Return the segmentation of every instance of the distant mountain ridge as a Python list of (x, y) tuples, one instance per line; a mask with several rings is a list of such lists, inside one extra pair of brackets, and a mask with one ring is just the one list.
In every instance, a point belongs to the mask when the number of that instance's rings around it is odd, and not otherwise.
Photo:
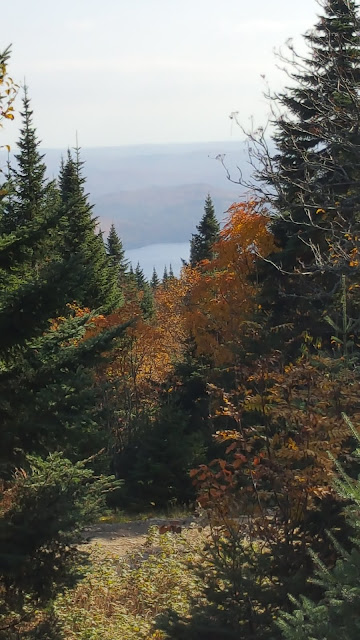
[[(105, 235), (113, 221), (126, 249), (131, 249), (151, 244), (189, 241), (202, 215), (205, 197), (210, 192), (219, 221), (223, 221), (224, 213), (232, 203), (241, 197), (241, 187), (228, 181), (224, 169), (216, 158), (223, 155), (234, 176), (238, 176), (237, 164), (246, 177), (249, 173), (244, 142), (213, 142), (160, 145), (145, 145), (133, 147), (83, 148), (80, 155), (84, 161), (84, 174), (87, 180), (86, 189), (94, 206), (94, 212)], [(61, 157), (67, 150), (43, 149), (50, 178), (57, 175)]]
[(159, 243), (184, 242), (188, 241), (203, 213), (204, 202), (207, 194), (211, 193), (219, 221), (223, 220), (225, 212), (236, 198), (228, 191), (219, 189), (208, 184), (184, 184), (165, 187), (156, 186), (132, 191), (120, 191), (95, 198), (95, 212), (100, 214), (101, 226), (105, 232), (113, 221), (120, 234), (126, 247), (130, 249), (143, 246), (147, 244)]

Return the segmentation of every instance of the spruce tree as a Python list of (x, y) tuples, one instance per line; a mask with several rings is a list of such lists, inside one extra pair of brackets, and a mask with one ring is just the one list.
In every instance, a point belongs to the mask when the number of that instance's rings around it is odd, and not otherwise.
[(15, 156), (17, 162), (16, 167), (11, 168), (10, 173), (13, 185), (13, 195), (12, 202), (13, 206), (9, 212), (8, 227), (9, 231), (16, 229), (17, 225), (34, 220), (43, 212), (45, 198), (48, 188), (48, 182), (46, 178), (46, 166), (43, 161), (44, 157), (39, 151), (39, 143), (33, 123), (33, 113), (30, 104), (27, 87), (24, 86), (23, 109), (21, 113), (22, 121), (22, 126), (20, 130), (20, 138), (17, 144), (19, 151)]
[(127, 280), (127, 289), (133, 293), (133, 294), (138, 291), (137, 282), (137, 281), (132, 264), (130, 263), (129, 269), (126, 280)]
[[(77, 528), (87, 522), (100, 497), (91, 473), (73, 464), (77, 459), (94, 454), (106, 441), (101, 435), (96, 389), (91, 369), (95, 362), (112, 344), (114, 339), (124, 331), (118, 327), (83, 341), (89, 315), (77, 317), (66, 307), (72, 300), (67, 298), (68, 289), (67, 282), (75, 265), (66, 260), (54, 259), (29, 272), (25, 248), (31, 247), (31, 233), (36, 244), (39, 240), (39, 231), (25, 223), (13, 233), (0, 235), (0, 367), (0, 418), (2, 426), (0, 438), (0, 486), (4, 497), (0, 517), (0, 538), (1, 542), (0, 569), (1, 591), (4, 597), (0, 609), (0, 638), (17, 638), (22, 618), (26, 613), (28, 625), (33, 613), (52, 599), (57, 590), (73, 580), (73, 563), (78, 555), (74, 543), (78, 542)], [(72, 462), (57, 453), (64, 450)], [(5, 635), (1, 636), (1, 627), (6, 628)]]
[(307, 237), (318, 236), (320, 230), (329, 228), (323, 219), (322, 209), (327, 213), (327, 219), (335, 219), (339, 211), (348, 219), (353, 217), (360, 202), (360, 195), (354, 194), (353, 189), (359, 183), (360, 165), (357, 150), (360, 139), (358, 127), (360, 73), (360, 39), (358, 30), (359, 24), (355, 2), (351, 0), (327, 0), (323, 3), (324, 13), (315, 28), (304, 36), (308, 47), (308, 54), (304, 58), (296, 55), (289, 74), (296, 84), (274, 98), (278, 107), (286, 110), (275, 122), (275, 132), (273, 139), (277, 149), (270, 162), (265, 165), (258, 175), (274, 189), (271, 201), (280, 215), (279, 225), (273, 225), (279, 241), (284, 241), (280, 229), (285, 233), (288, 244), (291, 239), (305, 250), (304, 244), (298, 236), (298, 232), (305, 233)]
[(167, 268), (165, 264), (162, 280), (162, 284), (165, 285), (166, 285), (169, 278)]
[(120, 283), (123, 282), (128, 269), (128, 262), (125, 257), (125, 251), (121, 240), (116, 231), (114, 224), (112, 224), (109, 233), (106, 244), (106, 248), (107, 254), (110, 260), (110, 264), (117, 270)]
[(160, 282), (159, 278), (156, 271), (156, 270), (154, 266), (151, 281), (151, 286), (153, 289), (154, 290), (159, 286)]
[(220, 227), (216, 217), (212, 200), (209, 193), (205, 201), (204, 214), (200, 222), (197, 226), (198, 234), (193, 234), (190, 244), (190, 263), (192, 267), (197, 265), (204, 260), (209, 260), (213, 257), (212, 248), (219, 236)]
[(194, 498), (193, 490), (188, 471), (201, 459), (201, 447), (196, 434), (187, 432), (187, 420), (188, 416), (167, 398), (165, 402), (153, 421), (136, 436), (135, 444), (129, 451), (128, 455), (132, 457), (125, 483), (126, 492), (136, 506), (141, 509), (152, 501), (156, 503), (157, 508), (168, 508), (169, 504), (175, 501), (179, 504), (187, 503)]
[[(89, 434), (99, 430), (94, 411), (94, 387), (91, 369), (94, 363), (124, 330), (119, 327), (83, 341), (89, 315), (79, 316), (69, 311), (69, 283), (78, 264), (58, 249), (56, 255), (49, 251), (45, 256), (37, 250), (46, 246), (49, 228), (48, 221), (54, 215), (45, 206), (57, 198), (56, 191), (49, 195), (46, 191), (35, 143), (35, 161), (30, 161), (24, 150), (19, 154), (34, 171), (34, 193), (41, 194), (36, 200), (31, 187), (26, 189), (27, 172), (15, 174), (17, 187), (14, 211), (19, 215), (11, 230), (6, 229), (9, 217), (0, 230), (0, 378), (0, 486), (1, 494), (0, 525), (0, 593), (0, 637), (9, 640), (21, 637), (47, 637), (38, 627), (44, 611), (59, 590), (76, 578), (76, 564), (80, 558), (77, 547), (79, 541), (78, 530), (98, 511), (105, 482), (98, 483), (91, 470), (85, 470), (85, 463), (76, 462), (83, 453), (96, 454), (89, 441)], [(0, 54), (0, 78), (6, 77), (7, 54)], [(61, 230), (55, 215), (51, 225), (60, 238)], [(66, 450), (72, 461), (66, 459), (58, 450)], [(37, 268), (28, 268), (35, 255)], [(0, 92), (0, 104), (5, 99)], [(35, 141), (32, 132), (28, 139)]]
[(74, 160), (69, 150), (66, 162), (62, 164), (60, 175), (60, 186), (63, 228), (63, 250), (68, 259), (74, 259), (78, 262), (77, 277), (73, 283), (74, 293), (73, 297), (81, 305), (92, 308), (101, 308), (105, 310), (111, 310), (121, 305), (121, 294), (116, 273), (109, 264), (101, 233), (96, 230), (97, 221), (92, 215), (92, 209), (84, 190), (84, 179), (81, 172), (82, 164), (79, 159), (79, 149), (78, 151)]
[[(2, 398), (0, 409), (2, 426), (0, 456), (0, 465), (3, 470), (10, 469), (15, 464), (21, 464), (28, 453), (44, 454), (60, 446), (71, 456), (87, 455), (98, 442), (100, 432), (96, 424), (96, 390), (91, 371), (91, 364), (110, 345), (117, 331), (100, 334), (89, 340), (82, 341), (91, 314), (78, 315), (69, 309), (78, 293), (76, 286), (84, 274), (83, 263), (76, 255), (60, 254), (61, 242), (56, 255), (49, 254), (42, 262), (38, 261), (36, 269), (30, 269), (28, 259), (34, 247), (43, 246), (48, 236), (48, 225), (27, 220), (25, 216), (14, 232), (6, 233), (1, 228), (0, 243), (0, 393)], [(61, 224), (53, 229), (61, 239)], [(57, 331), (52, 329), (54, 321)]]
[(67, 587), (72, 587), (81, 576), (79, 570), (84, 561), (84, 554), (79, 550), (82, 540), (81, 531), (98, 517), (104, 508), (104, 494), (111, 487), (108, 479), (95, 477), (93, 471), (80, 462), (73, 464), (59, 452), (44, 459), (29, 457), (27, 469), (18, 470), (16, 480), (5, 487), (0, 516), (0, 582), (2, 596), (0, 602), (0, 640), (13, 640), (26, 637), (30, 640), (59, 638), (64, 636), (56, 634), (57, 626), (51, 609), (56, 595)]
[(154, 317), (155, 313), (155, 303), (153, 291), (152, 287), (147, 283), (145, 283), (143, 289), (143, 294), (140, 305), (145, 320), (150, 320)]
[[(44, 162), (44, 155), (40, 154), (39, 143), (33, 123), (33, 114), (27, 88), (25, 86), (23, 100), (22, 123), (19, 140), (17, 144), (19, 151), (15, 155), (16, 162), (14, 166), (8, 163), (5, 188), (6, 194), (3, 203), (3, 215), (0, 228), (7, 233), (15, 232), (26, 223), (31, 230), (38, 229), (38, 242), (35, 242), (35, 235), (32, 234), (31, 248), (29, 244), (26, 249), (28, 268), (39, 268), (41, 263), (44, 259), (49, 260), (49, 254), (56, 251), (57, 237), (54, 229), (58, 221), (58, 209), (55, 195), (56, 187), (46, 179), (46, 166)], [(43, 233), (46, 227), (47, 234)]]
[(145, 288), (146, 281), (143, 270), (142, 269), (139, 262), (138, 262), (136, 266), (136, 268), (134, 274), (137, 286), (138, 289), (141, 290)]
[(270, 204), (274, 214), (272, 227), (279, 250), (271, 259), (279, 271), (269, 267), (265, 296), (274, 311), (274, 324), (295, 323), (299, 334), (305, 330), (320, 335), (327, 330), (318, 321), (325, 306), (332, 304), (341, 287), (341, 278), (345, 273), (351, 281), (358, 278), (357, 261), (350, 258), (359, 253), (360, 159), (358, 151), (360, 140), (358, 117), (360, 106), (360, 48), (359, 23), (356, 4), (351, 0), (325, 0), (323, 4), (324, 12), (315, 28), (304, 36), (309, 51), (303, 58), (292, 49), (288, 72), (294, 85), (274, 97), (274, 112), (282, 114), (274, 118), (276, 152), (271, 154), (261, 133), (254, 153), (260, 185), (254, 186)]

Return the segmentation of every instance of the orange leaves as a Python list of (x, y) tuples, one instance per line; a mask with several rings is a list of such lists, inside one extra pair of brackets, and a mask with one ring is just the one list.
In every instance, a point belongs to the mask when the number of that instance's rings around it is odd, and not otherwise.
[[(159, 286), (155, 293), (155, 313), (153, 319), (144, 319), (141, 309), (141, 299), (139, 295), (133, 296), (115, 313), (107, 317), (97, 318), (88, 332), (88, 336), (95, 331), (135, 319), (134, 323), (128, 328), (118, 346), (111, 354), (111, 361), (98, 370), (98, 375), (106, 378), (117, 391), (116, 402), (125, 418), (125, 430), (132, 419), (136, 420), (141, 412), (153, 415), (159, 401), (159, 393), (163, 391), (174, 368), (174, 363), (180, 359), (184, 350), (187, 336), (183, 314), (183, 300), (186, 290), (185, 283), (175, 279), (168, 282), (166, 289)], [(167, 390), (170, 395), (172, 389), (169, 383)]]
[(227, 454), (234, 450), (235, 448), (236, 450), (237, 444), (236, 442), (231, 442), (233, 443), (229, 446), (227, 448), (225, 452)]
[(232, 464), (233, 468), (236, 470), (240, 468), (247, 460), (245, 456), (242, 454), (235, 454), (234, 456), (234, 460)]
[[(187, 305), (187, 320), (189, 329), (195, 339), (198, 353), (212, 355), (216, 364), (232, 363), (234, 349), (241, 341), (241, 336), (250, 329), (247, 322), (258, 309), (256, 302), (257, 287), (256, 282), (256, 262), (258, 255), (265, 256), (275, 249), (272, 235), (268, 229), (269, 219), (265, 211), (257, 202), (233, 204), (228, 211), (229, 218), (220, 234), (220, 241), (213, 246), (215, 257), (210, 261), (203, 261), (197, 269), (186, 268), (183, 275), (189, 287), (189, 292), (186, 299)], [(251, 330), (255, 330), (254, 323)]]
[[(351, 267), (355, 267), (359, 265), (359, 251), (357, 246), (350, 251), (349, 259), (350, 258), (349, 262), (349, 266)], [(358, 240), (357, 237), (356, 240)]]
[[(0, 120), (3, 119), (14, 120), (14, 113), (13, 103), (17, 93), (18, 87), (13, 80), (8, 74), (7, 67), (7, 63), (9, 56), (9, 48), (1, 55), (0, 72)], [(8, 145), (4, 146), (9, 150)], [(2, 127), (1, 123), (0, 127)]]
[[(311, 360), (305, 357), (283, 368), (280, 355), (254, 362), (249, 374), (231, 396), (212, 387), (211, 391), (220, 399), (220, 409), (215, 413), (228, 419), (229, 412), (239, 430), (224, 430), (216, 432), (215, 439), (224, 450), (223, 459), (216, 460), (192, 475), (200, 497), (200, 502), (217, 522), (229, 515), (252, 514), (258, 523), (262, 513), (262, 528), (268, 532), (268, 515), (270, 510), (276, 519), (276, 529), (280, 535), (298, 536), (300, 529), (310, 510), (318, 508), (318, 501), (333, 495), (331, 479), (335, 470), (329, 452), (336, 458), (347, 451), (346, 445), (349, 434), (341, 413), (349, 413), (355, 425), (360, 423), (360, 383), (353, 372), (339, 368), (339, 362), (322, 356), (313, 356)], [(253, 397), (258, 398), (255, 404), (247, 401)]]
[[(72, 317), (82, 317), (86, 316), (90, 314), (90, 309), (85, 307), (80, 307), (75, 303), (69, 303), (66, 305)], [(51, 320), (50, 329), (52, 331), (57, 331), (60, 327), (68, 319), (64, 316), (59, 316), (56, 318)]]
[(274, 240), (272, 235), (268, 228), (269, 224), (269, 218), (265, 209), (258, 203), (252, 201), (250, 202), (236, 203), (231, 206), (228, 211), (229, 218), (220, 235), (220, 241), (217, 246), (222, 245), (219, 256), (220, 262), (224, 266), (227, 259), (227, 266), (231, 265), (238, 268), (241, 267), (241, 271), (248, 274), (253, 271), (254, 257), (258, 254), (265, 256), (275, 250)]
[(137, 363), (137, 382), (151, 381), (162, 385), (166, 380), (173, 369), (174, 362), (179, 359), (184, 349), (187, 335), (185, 328), (183, 314), (183, 302), (184, 288), (181, 282), (175, 279), (169, 282), (166, 289), (161, 287), (156, 291), (155, 300), (156, 315), (153, 322), (147, 322), (140, 317), (130, 333), (132, 338), (131, 355), (133, 364)]
[(190, 478), (192, 478), (196, 476), (199, 472), (199, 469), (193, 468), (195, 469), (191, 469), (189, 473)]
[[(327, 495), (331, 490), (328, 485), (333, 473), (333, 464), (329, 457), (329, 452), (336, 457), (344, 450), (344, 443), (349, 436), (341, 414), (349, 412), (356, 422), (359, 418), (358, 403), (356, 399), (360, 391), (359, 383), (351, 372), (338, 371), (338, 362), (322, 357), (316, 357), (310, 362), (304, 358), (287, 368), (285, 372), (274, 372), (272, 376), (273, 382), (267, 393), (267, 399), (272, 423), (277, 426), (276, 433), (269, 440), (269, 447), (279, 469), (286, 470), (289, 494), (295, 501), (301, 494), (310, 506), (313, 496)], [(301, 475), (301, 482), (297, 481)]]
[(197, 469), (190, 470), (190, 476), (193, 480), (193, 484), (198, 488), (198, 500), (201, 506), (208, 509), (217, 505), (222, 507), (226, 501), (227, 495), (233, 488), (236, 477), (233, 466), (228, 464), (225, 460), (219, 459), (213, 461), (208, 465), (202, 465)]

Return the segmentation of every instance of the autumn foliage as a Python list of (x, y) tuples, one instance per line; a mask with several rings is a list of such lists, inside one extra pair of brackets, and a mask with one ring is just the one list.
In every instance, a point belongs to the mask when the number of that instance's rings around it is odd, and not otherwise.
[[(190, 262), (177, 278), (166, 266), (162, 283), (155, 272), (150, 285), (140, 266), (130, 267), (113, 224), (105, 247), (85, 191), (79, 148), (62, 163), (58, 181), (49, 181), (33, 122), (30, 101), (25, 90), (23, 118), (15, 164), (8, 163), (6, 182), (0, 188), (0, 373), (1, 446), (0, 451), (0, 540), (1, 544), (0, 639), (49, 637), (80, 632), (85, 638), (120, 632), (120, 636), (207, 640), (279, 640), (283, 631), (289, 639), (359, 638), (359, 531), (359, 463), (360, 385), (359, 367), (360, 169), (359, 158), (360, 64), (359, 19), (355, 0), (323, 0), (324, 12), (314, 30), (306, 33), (306, 52), (299, 55), (289, 42), (289, 58), (279, 56), (292, 82), (278, 94), (269, 95), (273, 141), (262, 127), (249, 133), (249, 159), (254, 172), (245, 186), (251, 199), (231, 205), (221, 231), (210, 195), (191, 241)], [(170, 547), (156, 544), (156, 556), (136, 559), (121, 566), (97, 566), (74, 596), (81, 600), (97, 579), (106, 597), (106, 615), (98, 617), (95, 597), (79, 628), (71, 603), (70, 589), (80, 574), (79, 532), (102, 507), (105, 492), (108, 507), (147, 512), (196, 502), (206, 522), (206, 544), (191, 560), (196, 567), (196, 578), (184, 583), (189, 596), (183, 601), (177, 585), (188, 567), (175, 561), (172, 585), (163, 578), (170, 565), (162, 562)], [(13, 104), (17, 88), (7, 69), (10, 49), (0, 52), (0, 128), (14, 119)], [(133, 617), (122, 616), (130, 583), (133, 587)], [(169, 536), (182, 534), (178, 527), (164, 526)], [(163, 605), (158, 609), (158, 592), (164, 583)], [(312, 578), (314, 558), (322, 580)], [(144, 593), (150, 606), (140, 608)]]
[(186, 270), (184, 276), (190, 286), (187, 302), (187, 311), (186, 316), (189, 329), (195, 340), (199, 354), (210, 354), (216, 364), (232, 363), (237, 348), (247, 331), (246, 324), (252, 321), (257, 308), (256, 296), (259, 289), (257, 278), (257, 255), (266, 256), (275, 249), (272, 235), (269, 229), (269, 218), (267, 213), (259, 203), (251, 201), (231, 205), (228, 214), (228, 218), (220, 234), (220, 239), (214, 246), (214, 259), (201, 262), (198, 268)]

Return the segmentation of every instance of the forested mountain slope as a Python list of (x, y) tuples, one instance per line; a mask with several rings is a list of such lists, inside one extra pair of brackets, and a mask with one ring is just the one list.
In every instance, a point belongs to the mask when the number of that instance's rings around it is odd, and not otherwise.
[[(186, 242), (195, 230), (199, 212), (208, 193), (211, 193), (220, 221), (230, 205), (240, 197), (241, 187), (228, 181), (224, 169), (216, 158), (220, 154), (226, 154), (226, 160), (234, 171), (234, 175), (239, 176), (234, 164), (240, 164), (245, 176), (249, 173), (244, 144), (239, 141), (232, 143), (219, 142), (203, 144), (151, 145), (128, 147), (114, 147), (82, 150), (82, 157), (85, 163), (87, 179), (87, 188), (91, 195), (95, 215), (99, 217), (101, 228), (107, 233), (112, 222), (116, 226), (127, 249), (153, 244), (175, 242)], [(44, 149), (49, 176), (56, 176), (61, 157), (66, 150)]]

